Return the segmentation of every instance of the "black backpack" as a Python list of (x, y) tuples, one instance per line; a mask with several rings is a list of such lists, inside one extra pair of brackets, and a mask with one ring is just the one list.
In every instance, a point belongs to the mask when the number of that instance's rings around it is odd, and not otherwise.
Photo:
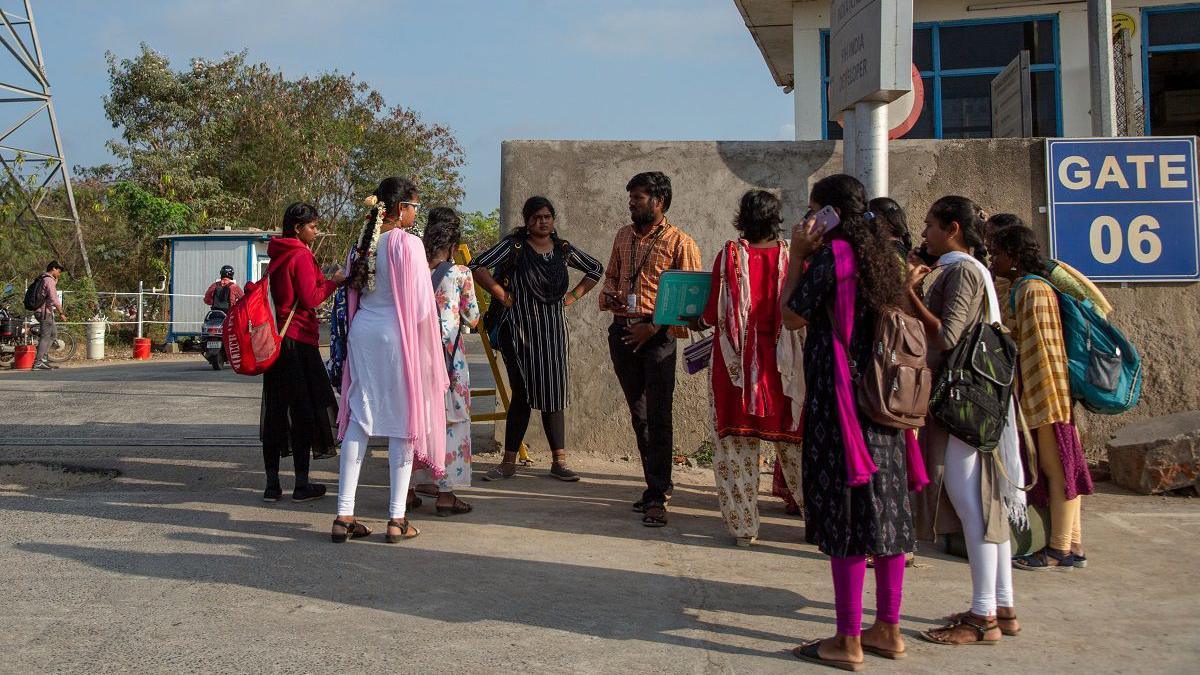
[(43, 273), (30, 283), (25, 293), (23, 302), (24, 306), (27, 311), (37, 311), (42, 309), (46, 304), (49, 298), (45, 283), (45, 279), (49, 274)]
[(217, 289), (215, 289), (211, 309), (228, 312), (231, 306), (230, 298), (231, 294), (231, 284), (219, 284)]
[(1007, 420), (1017, 361), (1018, 347), (999, 325), (980, 323), (960, 341), (940, 370), (931, 395), (929, 407), (931, 415), (951, 434), (980, 451), (989, 452), (996, 448)]

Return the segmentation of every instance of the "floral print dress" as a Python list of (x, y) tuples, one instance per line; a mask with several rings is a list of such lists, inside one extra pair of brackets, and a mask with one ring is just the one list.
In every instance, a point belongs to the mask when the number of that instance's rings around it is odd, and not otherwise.
[[(436, 483), (441, 491), (448, 491), (460, 487), (469, 487), (471, 480), (471, 413), (469, 369), (462, 335), (467, 327), (474, 327), (479, 321), (480, 313), (470, 269), (456, 264), (445, 276), (435, 290), (435, 300), (438, 311), (443, 345), (447, 354), (453, 356), (448, 361), (449, 389), (446, 395), (447, 438), (445, 464), (446, 476)], [(427, 472), (419, 471), (415, 482), (419, 484), (434, 484)]]

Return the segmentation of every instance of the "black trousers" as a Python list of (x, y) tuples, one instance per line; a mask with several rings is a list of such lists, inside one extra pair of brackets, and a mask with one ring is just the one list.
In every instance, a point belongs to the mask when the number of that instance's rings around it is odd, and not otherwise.
[(630, 411), (631, 421), (642, 463), (647, 487), (642, 498), (647, 505), (663, 505), (672, 488), (673, 432), (673, 395), (675, 386), (677, 353), (675, 340), (664, 328), (636, 351), (622, 341), (629, 334), (628, 327), (614, 323), (609, 330), (609, 349), (615, 372), (621, 386)]
[(263, 389), (260, 430), (267, 483), (276, 487), (279, 483), (280, 458), (289, 454), (293, 456), (296, 486), (308, 485), (311, 455), (328, 456), (336, 452), (336, 442), (331, 424), (336, 417), (336, 400), (317, 347), (285, 337), (278, 359), (263, 376)]
[[(514, 348), (506, 340), (502, 345), (501, 350), (510, 386), (510, 402), (506, 416), (504, 452), (518, 452), (528, 428), (532, 412), (528, 399), (526, 384), (517, 363), (517, 356)], [(552, 412), (542, 411), (541, 415), (544, 431), (552, 450), (565, 449), (565, 411), (560, 409)]]

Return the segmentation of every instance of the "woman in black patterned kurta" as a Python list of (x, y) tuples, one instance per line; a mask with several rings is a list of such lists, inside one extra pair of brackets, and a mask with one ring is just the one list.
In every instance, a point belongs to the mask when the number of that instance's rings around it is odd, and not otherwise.
[[(851, 176), (839, 174), (820, 180), (812, 189), (809, 206), (814, 213), (831, 206), (838, 220), (829, 230), (811, 216), (793, 232), (783, 323), (792, 330), (807, 326), (804, 360), (807, 394), (804, 411), (802, 466), (806, 540), (831, 557), (837, 629), (835, 637), (809, 642), (792, 651), (800, 659), (850, 670), (861, 670), (864, 650), (897, 659), (905, 649), (899, 626), (905, 553), (913, 550), (914, 535), (908, 489), (904, 432), (875, 424), (860, 410), (856, 428), (850, 419), (844, 433), (838, 412), (838, 360), (835, 342), (835, 299), (839, 290), (837, 256), (852, 256), (856, 278), (852, 330), (845, 353), (849, 380), (855, 365), (869, 367), (878, 309), (897, 305), (902, 287), (899, 263), (889, 244), (870, 226), (863, 185)], [(865, 448), (876, 468), (864, 485), (848, 486), (845, 433), (863, 434)], [(876, 621), (867, 631), (862, 630), (862, 594), (868, 554), (875, 558)], [(841, 396), (853, 406), (854, 392), (842, 391)], [(849, 272), (849, 260), (842, 265)]]

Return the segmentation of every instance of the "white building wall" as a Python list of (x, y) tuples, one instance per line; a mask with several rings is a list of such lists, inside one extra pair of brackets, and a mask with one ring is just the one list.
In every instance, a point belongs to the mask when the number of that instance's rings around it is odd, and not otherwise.
[(235, 278), (242, 286), (249, 277), (247, 266), (249, 241), (241, 239), (212, 238), (199, 240), (176, 240), (173, 245), (172, 266), (172, 331), (176, 334), (186, 334), (197, 333), (208, 309), (201, 297), (186, 297), (191, 296), (203, 296), (210, 284), (218, 278), (220, 268), (227, 264), (235, 268)]
[[(968, 12), (967, 7), (982, 3), (957, 0), (914, 0), (914, 19), (915, 23), (1002, 18), (1054, 14), (1058, 15), (1062, 120), (1062, 132), (1067, 137), (1091, 135), (1089, 56), (1087, 42), (1086, 3), (1059, 5), (1042, 2), (1029, 2), (1021, 6)], [(795, 118), (796, 140), (819, 140), (822, 136), (823, 121), (821, 113), (820, 76), (821, 58), (820, 31), (829, 27), (828, 2), (807, 0), (793, 3), (793, 46), (795, 77)], [(1195, 4), (1195, 0), (1139, 0), (1135, 2), (1112, 0), (1113, 13), (1122, 12), (1133, 17), (1136, 24), (1133, 59), (1133, 85), (1139, 92), (1142, 84), (1142, 8)]]

